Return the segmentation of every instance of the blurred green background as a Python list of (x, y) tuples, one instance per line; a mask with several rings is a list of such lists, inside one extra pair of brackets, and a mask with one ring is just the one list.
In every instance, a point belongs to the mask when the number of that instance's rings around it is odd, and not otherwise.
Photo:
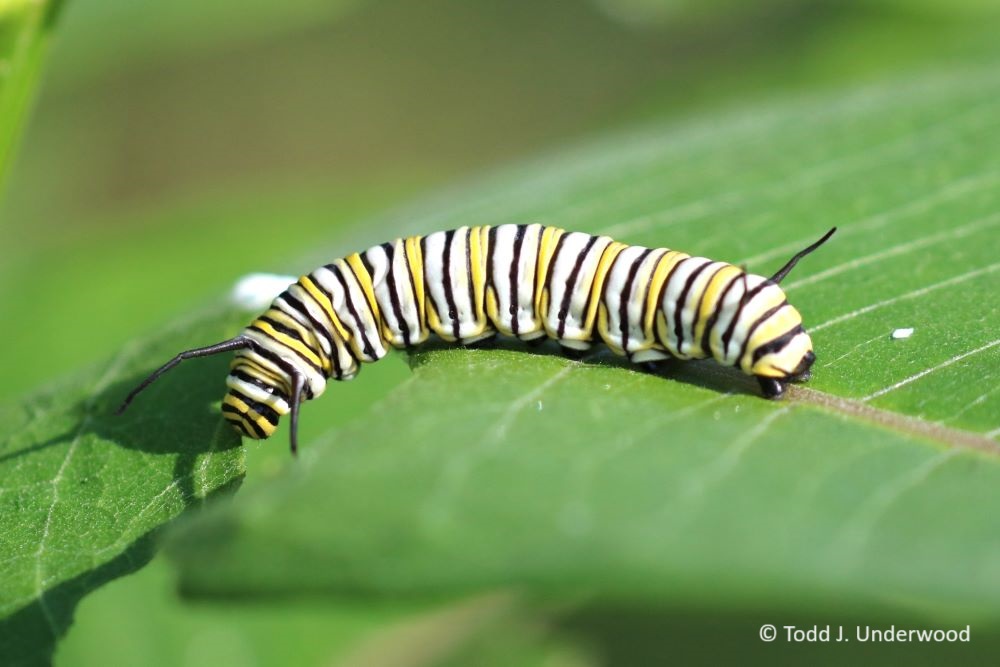
[[(354, 249), (383, 239), (367, 235), (362, 220), (411, 198), (611, 128), (726, 108), (757, 100), (940, 66), (949, 62), (993, 62), (998, 51), (996, 3), (985, 0), (738, 1), (734, 0), (428, 0), (317, 0), (132, 2), (125, 0), (68, 0), (61, 9), (31, 116), (6, 179), (0, 219), (0, 299), (5, 315), (0, 398), (16, 397), (52, 378), (104, 358), (138, 335), (163, 326), (217, 296), (248, 271), (304, 272), (303, 255), (318, 248)], [(543, 619), (516, 613), (516, 602), (490, 598), (443, 610), (377, 605), (334, 608), (314, 602), (226, 606), (184, 603), (174, 596), (166, 564), (158, 560), (138, 574), (115, 582), (85, 599), (56, 657), (61, 664), (105, 664), (111, 650), (126, 664), (337, 664), (593, 664), (597, 655), (583, 618), (575, 634), (554, 634)], [(367, 371), (337, 405), (316, 406), (305, 425), (305, 438), (350, 419), (352, 408), (379, 395), (408, 373), (398, 357)], [(283, 446), (251, 444), (248, 484), (287, 463)], [(706, 628), (738, 623), (734, 619), (687, 619), (670, 630), (680, 645)], [(8, 1), (0, 12), (18, 12), (23, 4)]]

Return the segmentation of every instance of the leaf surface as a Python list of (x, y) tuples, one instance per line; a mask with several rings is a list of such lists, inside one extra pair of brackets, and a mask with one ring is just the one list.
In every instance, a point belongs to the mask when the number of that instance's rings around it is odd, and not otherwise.
[[(153, 539), (158, 528), (214, 493), (239, 482), (243, 474), (244, 454), (238, 438), (221, 418), (216, 407), (226, 367), (224, 359), (205, 360), (200, 368), (181, 367), (142, 394), (124, 416), (114, 415), (115, 408), (150, 366), (172, 356), (176, 345), (194, 346), (233, 329), (228, 317), (204, 317), (193, 323), (188, 321), (154, 341), (130, 346), (102, 367), (89, 370), (16, 404), (0, 407), (0, 554), (4, 575), (0, 595), (0, 653), (7, 664), (45, 662), (70, 623), (77, 601), (90, 590), (146, 564), (153, 552)], [(218, 378), (212, 383), (204, 383), (204, 377)]]
[[(993, 70), (955, 70), (882, 85), (776, 102), (671, 126), (643, 128), (516, 167), (492, 179), (463, 186), (371, 224), (369, 241), (467, 224), (540, 222), (741, 263), (766, 276), (833, 225), (841, 229), (831, 243), (802, 263), (786, 282), (790, 300), (802, 311), (819, 355), (812, 383), (782, 404), (763, 401), (750, 379), (708, 363), (679, 364), (660, 375), (645, 374), (601, 354), (581, 363), (511, 345), (494, 350), (429, 349), (412, 354), (413, 376), (347, 426), (309, 444), (297, 469), (197, 518), (177, 535), (172, 551), (188, 591), (206, 594), (315, 592), (360, 595), (440, 594), (515, 585), (543, 595), (589, 590), (615, 599), (659, 605), (807, 605), (820, 601), (850, 609), (900, 609), (950, 618), (996, 617), (1000, 589), (1000, 469), (995, 440), (1000, 426), (1000, 313), (996, 305), (1000, 227), (1000, 79)], [(893, 329), (914, 327), (909, 339), (891, 339)], [(332, 386), (322, 400), (333, 401), (347, 386)]]

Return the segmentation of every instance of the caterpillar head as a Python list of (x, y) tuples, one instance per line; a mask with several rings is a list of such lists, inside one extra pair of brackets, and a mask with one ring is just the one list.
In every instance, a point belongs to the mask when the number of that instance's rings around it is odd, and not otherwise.
[(254, 439), (264, 439), (270, 437), (276, 430), (280, 417), (289, 411), (289, 401), (286, 388), (277, 379), (263, 372), (260, 368), (237, 357), (234, 362), (226, 381), (228, 389), (222, 403), (222, 412), (225, 418), (241, 435)]
[(761, 292), (766, 292), (768, 285), (780, 294), (781, 302), (776, 304), (762, 319), (763, 326), (756, 328), (748, 342), (747, 349), (751, 356), (748, 369), (744, 360), (744, 369), (763, 380), (792, 381), (808, 379), (811, 367), (816, 360), (811, 339), (801, 326), (802, 318), (796, 309), (788, 304), (778, 285), (789, 273), (801, 259), (811, 253), (827, 241), (837, 231), (835, 226), (818, 240), (797, 253), (763, 285)]
[(751, 373), (757, 377), (768, 378), (784, 381), (796, 381), (808, 379), (811, 367), (816, 359), (810, 337), (799, 324), (782, 334), (769, 340), (751, 341), (752, 357)]

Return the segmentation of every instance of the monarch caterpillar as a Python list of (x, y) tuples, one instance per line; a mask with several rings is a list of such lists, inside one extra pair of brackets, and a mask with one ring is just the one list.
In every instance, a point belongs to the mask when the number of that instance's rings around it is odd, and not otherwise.
[(711, 358), (758, 378), (764, 397), (780, 398), (788, 382), (807, 379), (815, 357), (801, 317), (778, 285), (800, 260), (828, 240), (836, 228), (794, 256), (770, 278), (747, 273), (744, 268), (672, 250), (631, 246), (598, 236), (538, 224), (467, 227), (387, 242), (327, 264), (304, 276), (275, 298), (270, 307), (236, 337), (216, 344), (179, 353), (131, 391), (117, 411), (120, 415), (143, 389), (185, 359), (235, 351), (222, 404), (223, 415), (240, 434), (259, 440), (273, 435), (280, 417), (291, 412), (290, 450), (296, 454), (299, 403), (322, 395), (328, 379), (345, 380), (356, 376), (362, 363), (380, 360), (390, 347), (407, 348), (423, 343), (432, 333), (447, 341), (468, 345), (499, 334), (529, 341), (550, 337), (571, 354), (586, 350), (597, 340), (634, 363), (668, 358), (691, 359)]

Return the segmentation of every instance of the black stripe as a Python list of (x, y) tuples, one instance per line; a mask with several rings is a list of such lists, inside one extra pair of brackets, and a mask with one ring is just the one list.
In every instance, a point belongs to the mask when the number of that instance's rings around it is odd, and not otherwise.
[[(609, 320), (608, 324), (610, 325), (610, 309), (607, 300), (607, 292), (610, 282), (610, 278), (612, 275), (615, 267), (625, 251), (628, 250), (628, 245), (618, 253), (608, 268), (604, 281), (601, 287), (601, 292), (599, 300), (599, 307), (602, 302), (609, 314)], [(607, 345), (610, 342), (606, 340), (604, 341)], [(598, 330), (600, 333), (600, 329), (598, 326)]]
[[(511, 330), (513, 335), (517, 336), (519, 332), (519, 321), (518, 312), (519, 310), (518, 273), (524, 237), (528, 225), (518, 225), (515, 236), (512, 261), (508, 274), (510, 287), (509, 298), (510, 296), (509, 312), (512, 318), (511, 323)], [(538, 259), (536, 253), (536, 268)]]
[(369, 305), (369, 309), (372, 313), (376, 331), (381, 333), (381, 315), (378, 302), (375, 295), (374, 272), (373, 267), (367, 257), (367, 253), (359, 253), (360, 260), (368, 278), (368, 281), (372, 288), (372, 302), (368, 301), (367, 293), (363, 288), (363, 282), (355, 269), (349, 263), (348, 266), (358, 283), (365, 301)]
[(246, 404), (249, 408), (267, 420), (271, 424), (276, 426), (280, 417), (273, 409), (266, 405), (259, 403), (249, 396), (240, 391), (230, 388), (230, 392), (236, 397)]
[[(532, 320), (536, 322), (540, 319), (540, 315), (536, 310), (536, 293), (538, 290), (537, 277), (539, 265), (541, 258), (540, 254), (542, 245), (542, 241), (544, 233), (547, 227), (540, 224), (536, 246), (536, 255), (531, 278), (532, 282), (531, 293), (531, 308)], [(542, 331), (542, 336), (546, 336), (546, 332), (543, 326)]]
[(257, 435), (249, 433), (240, 420), (228, 414), (224, 414), (226, 421), (242, 436), (249, 437), (255, 439), (262, 439), (255, 436)]
[[(271, 319), (265, 316), (263, 316), (257, 319), (268, 323), (277, 331), (294, 339), (303, 344), (306, 348), (315, 353), (315, 352), (301, 337), (298, 332)], [(318, 373), (323, 374), (322, 368), (303, 355), (303, 354), (270, 335), (268, 332), (258, 327), (254, 324), (248, 328), (257, 331), (270, 338), (294, 354), (305, 363), (316, 370)]]
[(557, 337), (561, 339), (565, 332), (566, 320), (573, 292), (585, 259), (597, 240), (597, 236), (591, 236), (584, 248), (578, 256), (571, 272), (566, 281), (561, 305), (557, 315), (559, 322), (557, 329)]
[[(230, 419), (229, 423), (239, 426), (242, 431), (252, 438), (262, 440), (268, 436), (264, 431), (248, 414), (241, 412), (230, 405), (222, 405), (222, 412), (223, 416), (230, 415), (241, 417), (247, 417), (245, 424), (241, 418), (238, 422), (234, 419)], [(252, 433), (247, 432), (248, 425)]]
[(689, 275), (686, 280), (675, 306), (674, 319), (674, 331), (677, 342), (677, 348), (680, 353), (683, 341), (683, 326), (682, 317), (684, 305), (696, 279), (712, 262), (706, 262), (693, 271)]
[(762, 357), (770, 353), (777, 352), (784, 348), (794, 337), (803, 332), (801, 324), (799, 324), (772, 340), (754, 350), (752, 358), (752, 363), (756, 363)]
[[(283, 379), (290, 388), (291, 386), (290, 378), (298, 374), (298, 370), (282, 358), (274, 354), (258, 342), (250, 339), (250, 350), (255, 354), (265, 359), (281, 370), (285, 376)], [(306, 383), (305, 390), (308, 398), (312, 398), (312, 392), (308, 382)], [(242, 355), (237, 354), (237, 358)]]
[[(310, 280), (319, 292), (328, 299), (329, 307), (331, 312), (335, 312), (333, 302), (332, 293), (325, 289), (321, 281), (315, 275), (315, 271), (308, 275)], [(349, 355), (355, 362), (360, 363), (360, 361), (353, 351), (349, 340), (343, 340), (342, 345)], [(340, 346), (337, 346), (332, 355), (334, 366), (337, 371), (339, 377), (340, 370), (339, 355)], [(331, 318), (330, 325), (332, 330), (339, 331)], [(323, 268), (330, 270), (334, 265), (325, 265)]]
[(305, 345), (305, 341), (302, 336), (300, 331), (294, 328), (277, 321), (265, 314), (258, 318), (258, 321), (262, 321), (268, 323), (277, 331), (297, 340)]
[[(248, 408), (262, 417), (272, 426), (276, 426), (280, 417), (273, 409), (254, 400), (245, 394), (235, 389), (230, 389), (230, 393), (235, 397), (242, 401)], [(223, 409), (230, 408), (229, 412), (235, 412), (240, 413), (241, 411), (237, 410), (232, 406), (223, 403)], [(253, 423), (252, 419), (248, 420)]]
[(748, 346), (754, 332), (765, 322), (788, 304), (786, 299), (769, 309), (757, 318), (749, 328), (740, 349), (739, 354), (736, 358), (741, 359), (746, 352)]
[(448, 315), (452, 322), (452, 329), (454, 338), (459, 339), (460, 327), (451, 276), (450, 263), (451, 246), (456, 230), (448, 230), (445, 234), (445, 240), (442, 253), (442, 279), (448, 310)]
[[(318, 355), (322, 358), (325, 357), (332, 362), (333, 368), (333, 372), (339, 377), (341, 369), (339, 358), (339, 347), (334, 338), (332, 331), (328, 330), (325, 326), (312, 316), (306, 305), (296, 297), (290, 294), (286, 294), (281, 297), (291, 307), (305, 316), (313, 326), (314, 331), (319, 333), (328, 342), (331, 351), (329, 355), (323, 354)], [(326, 377), (332, 377), (324, 371), (320, 371)]]
[(386, 256), (388, 264), (388, 270), (386, 278), (393, 315), (396, 319), (398, 328), (402, 333), (405, 346), (409, 348), (411, 337), (408, 325), (404, 319), (397, 290), (394, 273), (394, 263), (395, 249), (393, 244), (387, 242), (380, 245)]
[[(335, 377), (341, 377), (342, 369), (339, 358), (341, 347), (347, 350), (348, 354), (356, 361), (358, 361), (352, 350), (348, 341), (342, 341), (338, 344), (337, 340), (341, 338), (335, 325), (331, 319), (328, 339), (331, 343), (331, 349), (330, 360), (332, 361)], [(333, 312), (333, 307), (332, 294), (326, 291), (318, 279), (312, 274), (310, 274), (310, 280), (322, 294), (328, 298), (330, 309)], [(326, 327), (318, 327), (320, 331), (327, 331)], [(306, 290), (307, 295), (314, 299), (310, 292)]]
[[(237, 428), (244, 434), (255, 439), (265, 439), (266, 435), (259, 425), (249, 418), (245, 422), (240, 418), (246, 415), (232, 406), (223, 404), (222, 408), (222, 412), (227, 421)], [(246, 430), (248, 425), (252, 432)], [(229, 418), (230, 415), (236, 418)]]
[[(559, 239), (551, 257), (548, 260), (545, 283), (544, 282), (543, 290), (548, 292), (551, 296), (551, 283), (553, 279), (554, 269), (566, 239), (569, 235), (568, 233), (564, 233)], [(548, 313), (542, 313), (541, 316), (546, 317)], [(551, 303), (549, 305), (551, 308)]]
[(619, 325), (621, 337), (621, 346), (623, 351), (627, 353), (627, 348), (629, 336), (628, 309), (629, 299), (634, 281), (641, 264), (652, 251), (651, 249), (645, 249), (633, 263), (629, 270), (625, 283), (620, 294), (619, 309)]
[[(496, 233), (497, 227), (494, 226), (489, 229), (488, 236), (488, 244), (486, 264), (486, 276), (484, 290), (484, 308), (488, 292), (492, 289), (494, 294), (495, 300), (497, 300), (497, 316), (500, 317), (499, 308), (498, 294), (493, 282), (494, 274), (493, 268), (494, 256), (494, 251), (496, 243)], [(499, 326), (499, 321), (493, 321), (488, 312), (487, 307), (487, 316), (495, 327)]]
[[(649, 304), (648, 291), (652, 285), (653, 278), (658, 268), (659, 264), (663, 259), (668, 251), (669, 250), (659, 249), (657, 250), (663, 250), (663, 252), (653, 265), (649, 274), (649, 281), (648, 281), (646, 298), (644, 298), (640, 313), (640, 317), (639, 321), (641, 326), (643, 326), (647, 317)], [(651, 332), (655, 340), (655, 318), (654, 320), (654, 325), (651, 329)]]
[[(663, 303), (666, 292), (677, 271), (682, 264), (693, 258), (691, 257), (686, 257), (674, 263), (663, 282), (656, 300), (656, 307), (663, 310), (664, 318), (666, 321), (667, 317), (666, 309)], [(669, 350), (668, 340), (659, 341)], [(680, 352), (678, 346), (678, 353)]]
[(247, 383), (252, 384), (258, 388), (273, 395), (283, 398), (285, 397), (278, 387), (267, 383), (264, 379), (251, 375), (237, 368), (230, 370), (229, 375)]
[[(589, 312), (594, 294), (593, 281), (587, 288), (587, 298), (583, 309), (584, 319)], [(612, 246), (614, 242), (612, 241), (607, 244), (602, 251), (595, 267), (595, 273), (594, 280), (597, 280), (597, 275), (600, 265), (603, 261), (604, 257)], [(604, 278), (599, 290), (603, 296), (605, 286), (607, 282), (607, 278), (610, 274), (610, 267)], [(592, 335), (592, 329), (588, 333)], [(595, 313), (595, 321), (597, 319)]]
[(316, 319), (312, 315), (305, 304), (296, 297), (289, 293), (286, 293), (278, 297), (282, 300), (292, 309), (308, 320), (312, 332), (319, 335), (329, 343), (331, 350), (336, 349), (332, 336), (329, 330)]
[(743, 274), (738, 274), (731, 280), (723, 290), (717, 300), (712, 314), (706, 324), (701, 343), (703, 352), (709, 353), (710, 347), (710, 338), (711, 332), (717, 322), (722, 310), (725, 299), (732, 288), (741, 278)]
[[(721, 341), (723, 346), (722, 350), (724, 357), (726, 354), (737, 324), (741, 316), (744, 309), (751, 299), (759, 293), (762, 288), (768, 284), (766, 281), (756, 287), (746, 291), (741, 298), (733, 317), (722, 337)], [(743, 273), (741, 277), (745, 278), (747, 274)], [(737, 361), (742, 355), (736, 357)]]
[[(724, 264), (716, 269), (708, 279), (705, 284), (705, 288), (701, 293), (694, 311), (694, 316), (691, 327), (692, 335), (696, 335), (697, 327), (700, 320), (700, 315), (708, 290), (716, 276), (729, 265)], [(701, 342), (701, 352), (710, 356), (708, 349), (704, 344), (704, 332)]]
[(374, 285), (374, 271), (373, 266), (369, 260), (367, 256), (367, 252), (359, 254), (362, 264), (369, 277), (369, 281)]
[[(415, 283), (415, 279), (409, 258), (404, 239), (401, 245), (403, 253), (403, 259), (410, 285), (410, 290), (413, 297), (414, 306), (417, 310), (419, 333), (425, 329), (426, 323), (421, 314), (426, 312), (426, 303), (418, 303)], [(425, 273), (423, 270), (423, 258), (418, 264), (422, 273), (422, 282), (424, 282)], [(419, 241), (422, 252), (423, 248), (423, 239)], [(425, 299), (427, 290), (424, 284)]]
[(337, 265), (330, 264), (325, 267), (332, 272), (339, 281), (344, 291), (344, 300), (357, 326), (358, 332), (362, 340), (362, 350), (364, 354), (370, 358), (375, 358), (374, 351), (367, 335), (366, 329), (354, 304), (345, 278)]

